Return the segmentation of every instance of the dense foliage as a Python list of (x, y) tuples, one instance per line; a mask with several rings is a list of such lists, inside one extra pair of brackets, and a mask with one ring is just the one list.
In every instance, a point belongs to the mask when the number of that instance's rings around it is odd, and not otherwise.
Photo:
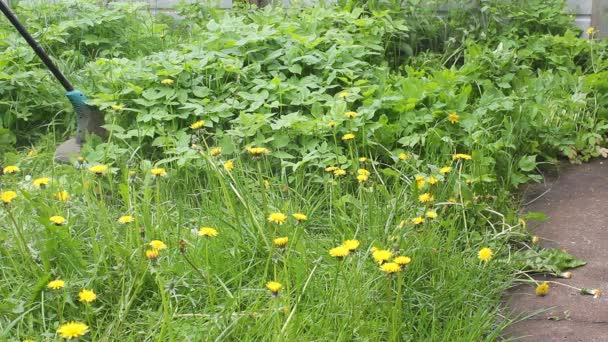
[[(106, 114), (109, 141), (92, 138), (72, 166), (51, 164), (52, 146), (73, 131), (74, 114), (58, 85), (7, 22), (0, 23), (0, 162), (18, 167), (0, 177), (0, 191), (11, 199), (1, 206), (0, 258), (4, 277), (0, 292), (12, 299), (0, 308), (1, 338), (53, 338), (60, 323), (75, 320), (87, 322), (90, 338), (198, 340), (220, 338), (263, 340), (398, 340), (467, 341), (496, 339), (507, 320), (498, 322), (499, 297), (520, 270), (558, 272), (581, 263), (560, 252), (548, 253), (530, 242), (525, 220), (543, 215), (520, 216), (513, 190), (526, 182), (539, 180), (541, 167), (563, 157), (577, 163), (606, 152), (608, 67), (605, 42), (581, 38), (562, 1), (483, 1), (476, 7), (465, 1), (447, 8), (441, 2), (409, 0), (400, 5), (348, 2), (338, 7), (310, 7), (216, 10), (195, 3), (178, 8), (182, 21), (164, 15), (152, 16), (138, 4), (111, 4), (102, 7), (83, 0), (15, 8), (18, 14), (68, 75)], [(374, 248), (411, 257), (410, 264), (387, 277), (372, 257)], [(90, 305), (76, 302), (79, 289), (94, 289), (100, 298)], [(352, 238), (361, 244), (342, 258), (331, 249)], [(48, 282), (60, 278), (67, 281), (66, 289), (49, 290)], [(218, 236), (196, 236), (201, 226), (217, 228)], [(148, 249), (149, 240), (164, 240), (168, 249)], [(265, 290), (264, 284), (275, 280), (283, 284), (281, 291)], [(67, 218), (67, 224), (48, 221), (53, 215)], [(119, 216), (132, 215), (134, 222), (117, 223)], [(272, 240), (288, 236), (287, 248)], [(298, 220), (293, 213), (306, 213), (308, 220)]]

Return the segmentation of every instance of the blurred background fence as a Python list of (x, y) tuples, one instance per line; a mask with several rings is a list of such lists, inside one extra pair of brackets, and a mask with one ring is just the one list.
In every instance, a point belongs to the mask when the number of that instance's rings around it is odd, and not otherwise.
[[(608, 36), (608, 0), (566, 0), (573, 14), (575, 22), (581, 29), (585, 30), (589, 27), (592, 26), (599, 30), (601, 36)], [(150, 6), (151, 10), (155, 12), (163, 12), (170, 13), (174, 5), (178, 4), (181, 0), (100, 0), (107, 3), (112, 1), (131, 2), (147, 2)], [(233, 4), (233, 0), (183, 0), (187, 2), (199, 2), (203, 1), (221, 8), (231, 8)], [(60, 0), (3, 0), (9, 3), (15, 3), (19, 1), (62, 1)], [(271, 1), (283, 3), (284, 6), (289, 6), (292, 0), (271, 0)], [(312, 3), (316, 0), (293, 0), (299, 3)]]

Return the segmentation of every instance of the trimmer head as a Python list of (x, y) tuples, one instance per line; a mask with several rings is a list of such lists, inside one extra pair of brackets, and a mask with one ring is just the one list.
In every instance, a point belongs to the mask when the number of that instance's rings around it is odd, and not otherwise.
[(77, 158), (80, 154), (83, 143), (84, 144), (87, 133), (95, 134), (105, 139), (107, 136), (107, 131), (102, 127), (104, 124), (104, 114), (95, 107), (91, 106), (86, 103), (87, 99), (85, 95), (79, 90), (67, 91), (66, 95), (72, 104), (76, 112), (77, 118), (77, 130), (76, 137), (68, 140), (60, 145), (57, 149), (55, 155), (55, 161), (61, 163), (69, 163), (72, 158)]

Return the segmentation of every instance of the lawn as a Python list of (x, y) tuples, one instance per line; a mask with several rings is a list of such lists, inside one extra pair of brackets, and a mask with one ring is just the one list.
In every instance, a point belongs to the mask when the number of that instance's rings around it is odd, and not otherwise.
[(563, 158), (578, 163), (606, 154), (608, 65), (606, 45), (590, 30), (584, 39), (561, 1), (487, 1), (482, 9), (470, 8), (465, 0), (438, 16), (439, 2), (391, 4), (347, 2), (334, 7), (272, 8), (254, 10), (243, 4), (227, 12), (195, 4), (177, 8), (183, 20), (149, 14), (141, 4), (113, 4), (102, 8), (91, 0), (16, 7), (17, 14), (73, 82), (105, 113), (109, 139), (90, 137), (80, 156), (67, 165), (53, 163), (54, 148), (74, 131), (74, 114), (60, 87), (5, 19), (0, 21), (0, 243), (0, 294), (0, 339), (43, 341), (74, 337), (83, 340), (166, 341), (244, 340), (249, 341), (494, 341), (514, 317), (505, 316), (500, 306), (501, 293), (518, 282), (531, 282), (527, 272), (559, 273), (581, 262), (561, 251), (541, 249), (526, 228), (545, 217), (540, 213), (522, 214), (518, 189), (525, 183), (542, 181), (542, 172)]

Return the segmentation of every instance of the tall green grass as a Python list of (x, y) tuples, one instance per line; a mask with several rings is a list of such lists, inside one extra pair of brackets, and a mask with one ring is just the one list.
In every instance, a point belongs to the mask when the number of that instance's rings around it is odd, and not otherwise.
[[(470, 187), (460, 176), (475, 164), (475, 160), (458, 161), (439, 183), (418, 190), (412, 176), (412, 160), (398, 160), (390, 166), (396, 174), (389, 177), (375, 172), (374, 157), (358, 166), (372, 171), (369, 179), (359, 185), (352, 170), (339, 178), (319, 169), (323, 182), (310, 182), (305, 176), (288, 184), (285, 174), (275, 173), (265, 163), (272, 155), (254, 159), (245, 152), (230, 156), (209, 157), (205, 150), (199, 155), (207, 166), (197, 169), (167, 165), (167, 177), (154, 177), (150, 172), (152, 164), (112, 165), (108, 174), (98, 176), (89, 171), (89, 163), (61, 166), (51, 164), (48, 152), (19, 160), (20, 173), (2, 176), (2, 190), (17, 189), (18, 198), (0, 208), (3, 218), (16, 218), (5, 225), (1, 268), (5, 280), (0, 286), (0, 291), (9, 299), (3, 307), (3, 339), (52, 338), (59, 323), (75, 320), (89, 324), (90, 331), (86, 338), (105, 340), (208, 340), (217, 339), (274, 340), (426, 340), (443, 341), (492, 339), (501, 329), (496, 325), (497, 299), (511, 281), (511, 269), (504, 258), (508, 250), (505, 218), (492, 210), (505, 210), (488, 202), (465, 202), (454, 190)], [(372, 257), (372, 248), (389, 249), (396, 255), (411, 256), (411, 263), (396, 274), (386, 275)], [(329, 250), (348, 239), (357, 239), (361, 246), (343, 259), (331, 257)], [(144, 256), (151, 240), (161, 240), (168, 246), (154, 262)], [(91, 304), (79, 303), (77, 293), (83, 288), (95, 290), (99, 298)], [(482, 246), (490, 246), (499, 258), (486, 262), (479, 261), (476, 254)], [(410, 219), (435, 209), (439, 216), (415, 226)], [(27, 175), (53, 179), (46, 188), (36, 189)], [(288, 215), (286, 223), (279, 225), (266, 220), (273, 211)], [(422, 191), (433, 193), (437, 201), (425, 206), (416, 199)], [(197, 236), (199, 227), (213, 227), (220, 233), (215, 237)], [(264, 287), (268, 281), (278, 281), (284, 286), (276, 296)], [(65, 288), (58, 290), (46, 289), (47, 282), (56, 279), (66, 280)], [(67, 224), (55, 227), (48, 219), (55, 214), (66, 218)], [(27, 244), (25, 254), (15, 238), (15, 232), (20, 229)], [(273, 246), (273, 238), (289, 237), (286, 248)], [(235, 161), (235, 169), (227, 173), (222, 163), (229, 158)], [(132, 215), (136, 221), (122, 225), (116, 220), (123, 215)], [(54, 194), (63, 190), (70, 194), (68, 202), (59, 201)], [(299, 222), (290, 216), (294, 213), (305, 213), (309, 220)]]

